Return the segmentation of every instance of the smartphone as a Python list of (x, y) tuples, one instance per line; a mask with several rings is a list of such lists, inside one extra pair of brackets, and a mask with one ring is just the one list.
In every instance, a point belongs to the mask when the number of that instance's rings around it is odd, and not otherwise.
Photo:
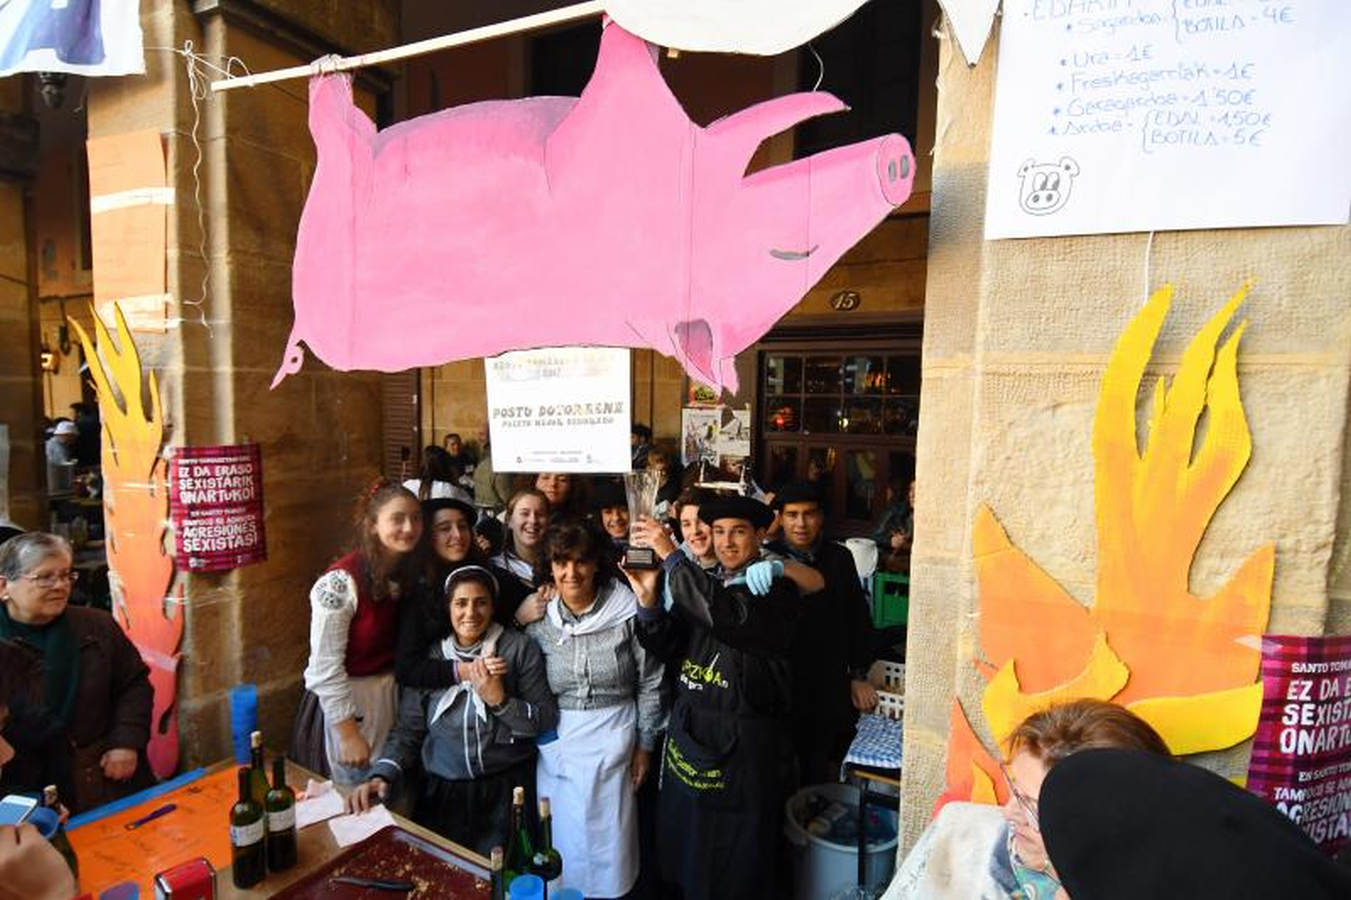
[(12, 794), (5, 796), (0, 802), (0, 825), (19, 825), (26, 821), (38, 802), (36, 798), (22, 795)]

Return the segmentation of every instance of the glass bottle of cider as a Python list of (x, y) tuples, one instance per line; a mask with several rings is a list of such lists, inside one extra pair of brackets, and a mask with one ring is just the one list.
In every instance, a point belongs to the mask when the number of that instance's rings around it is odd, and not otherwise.
[(539, 838), (532, 860), (530, 872), (540, 877), (545, 883), (545, 897), (560, 890), (563, 861), (561, 855), (553, 845), (552, 832), (551, 805), (548, 797), (540, 797), (538, 803), (540, 820), (539, 829)]
[(240, 767), (238, 771), (239, 799), (230, 811), (230, 832), (232, 867), (232, 877), (235, 887), (242, 889), (248, 888), (262, 881), (266, 873), (264, 812), (262, 807), (253, 800), (250, 767)]
[(251, 794), (254, 801), (260, 808), (264, 807), (266, 795), (269, 789), (264, 756), (263, 740), (261, 731), (253, 731), (250, 736), (251, 750), (250, 776), (251, 780)]
[(264, 803), (266, 826), (266, 853), (268, 870), (272, 872), (284, 871), (295, 865), (297, 860), (297, 843), (295, 805), (295, 794), (287, 785), (285, 773), (285, 757), (280, 755), (273, 760), (273, 780), (271, 789), (267, 792)]
[(525, 811), (525, 792), (523, 787), (517, 786), (513, 793), (511, 832), (504, 865), (505, 882), (509, 889), (513, 880), (520, 875), (529, 874), (534, 855), (533, 843)]

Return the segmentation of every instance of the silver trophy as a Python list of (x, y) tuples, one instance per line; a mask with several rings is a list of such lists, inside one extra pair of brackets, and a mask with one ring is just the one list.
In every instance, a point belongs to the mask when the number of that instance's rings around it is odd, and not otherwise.
[(630, 538), (622, 563), (624, 567), (632, 569), (657, 569), (660, 563), (655, 550), (640, 539), (634, 529), (640, 517), (653, 518), (657, 495), (662, 483), (662, 472), (650, 470), (641, 470), (624, 474), (623, 478), (630, 521)]

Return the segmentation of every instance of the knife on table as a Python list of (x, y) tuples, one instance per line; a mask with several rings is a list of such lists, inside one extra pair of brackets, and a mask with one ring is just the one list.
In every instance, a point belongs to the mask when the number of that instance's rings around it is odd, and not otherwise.
[(393, 892), (408, 893), (415, 889), (415, 885), (410, 881), (374, 879), (352, 876), (336, 876), (331, 878), (332, 882), (351, 886), (362, 887)]

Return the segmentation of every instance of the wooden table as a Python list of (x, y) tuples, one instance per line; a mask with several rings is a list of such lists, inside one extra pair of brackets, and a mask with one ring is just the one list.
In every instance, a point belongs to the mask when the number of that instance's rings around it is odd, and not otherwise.
[[(229, 863), (228, 827), (230, 807), (237, 797), (236, 763), (224, 760), (195, 775), (189, 774), (170, 783), (135, 796), (108, 809), (96, 821), (75, 822), (69, 834), (81, 861), (81, 889), (96, 893), (127, 879), (140, 885), (140, 896), (150, 898), (154, 873), (203, 854), (221, 866), (217, 880), (219, 898), (269, 897), (318, 869), (342, 853), (326, 823), (318, 822), (298, 832), (298, 864), (286, 872), (268, 875), (262, 883), (247, 891), (234, 888)], [(487, 870), (489, 861), (393, 813), (398, 827)], [(288, 761), (287, 782), (297, 792), (318, 776)], [(126, 825), (170, 805), (173, 809), (137, 830), (126, 830)]]
[[(234, 887), (229, 866), (220, 870), (217, 879), (217, 899), (269, 897), (322, 866), (345, 849), (338, 846), (327, 824), (320, 822), (298, 832), (298, 864), (289, 870), (278, 874), (269, 873), (264, 881), (250, 889), (242, 890)], [(397, 814), (393, 814), (394, 821), (403, 829), (479, 864), (486, 869), (491, 865), (489, 860)], [(298, 792), (305, 788), (309, 780), (321, 781), (321, 777), (287, 760), (287, 784)], [(213, 771), (224, 766), (234, 766), (233, 761), (212, 767)]]

